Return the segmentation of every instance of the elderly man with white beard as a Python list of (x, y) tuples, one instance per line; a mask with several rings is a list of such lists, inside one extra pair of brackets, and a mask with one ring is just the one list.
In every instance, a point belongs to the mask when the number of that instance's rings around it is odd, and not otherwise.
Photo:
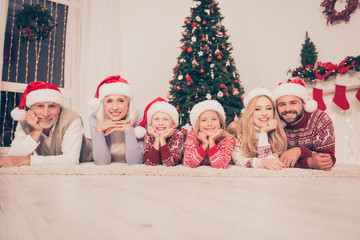
[(68, 165), (79, 164), (79, 162), (88, 161), (92, 160), (91, 147), (91, 141), (85, 137), (84, 132), (83, 124), (80, 116), (71, 110), (63, 106), (63, 96), (59, 89), (52, 84), (38, 81), (29, 83), (22, 96), (19, 107), (14, 109), (11, 113), (14, 120), (19, 121), (16, 128), (15, 137), (12, 143), (7, 156), (0, 159), (0, 167), (11, 167), (35, 165)]

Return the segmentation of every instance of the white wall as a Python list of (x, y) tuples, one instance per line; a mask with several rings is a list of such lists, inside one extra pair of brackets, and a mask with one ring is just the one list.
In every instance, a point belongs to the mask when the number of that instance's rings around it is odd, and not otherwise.
[[(360, 8), (351, 15), (350, 22), (327, 26), (325, 17), (320, 6), (321, 0), (258, 0), (254, 1), (234, 0), (218, 0), (224, 19), (223, 24), (227, 30), (234, 49), (232, 53), (239, 71), (241, 80), (246, 92), (254, 88), (261, 86), (272, 89), (278, 82), (287, 80), (286, 74), (288, 69), (300, 66), (300, 52), (305, 39), (305, 32), (308, 31), (311, 39), (317, 47), (320, 61), (338, 63), (345, 57), (351, 55), (356, 56), (360, 55)], [(165, 98), (170, 86), (168, 82), (172, 77), (172, 69), (176, 64), (180, 52), (179, 49), (183, 22), (185, 18), (190, 15), (191, 0), (155, 0), (151, 1), (143, 0), (134, 1), (122, 0), (120, 14), (121, 18), (120, 27), (123, 34), (121, 41), (121, 75), (128, 80), (133, 87), (135, 95), (135, 102), (140, 109), (144, 108), (148, 102), (159, 96)], [(344, 1), (338, 1), (337, 7), (341, 8)]]

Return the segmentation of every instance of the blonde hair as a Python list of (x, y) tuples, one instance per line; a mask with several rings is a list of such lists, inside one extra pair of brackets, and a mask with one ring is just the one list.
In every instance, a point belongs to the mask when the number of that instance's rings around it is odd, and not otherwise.
[[(132, 99), (126, 96), (126, 97), (129, 101), (129, 104), (127, 113), (124, 120), (127, 121), (133, 125), (135, 124), (137, 117), (137, 110)], [(108, 119), (108, 118), (105, 113), (103, 102), (102, 101), (99, 107), (95, 112), (95, 115), (97, 119), (98, 123), (98, 124), (102, 124), (104, 121)], [(106, 98), (105, 96), (104, 100)]]
[(258, 151), (256, 148), (256, 129), (254, 124), (253, 115), (255, 108), (256, 103), (259, 98), (264, 96), (270, 100), (273, 110), (274, 117), (277, 121), (277, 127), (273, 130), (268, 133), (268, 137), (270, 146), (273, 154), (281, 155), (287, 148), (287, 138), (285, 133), (284, 128), (281, 123), (274, 101), (266, 95), (259, 95), (250, 100), (245, 110), (240, 119), (233, 122), (229, 125), (228, 130), (231, 134), (240, 134), (242, 139), (242, 144), (241, 148), (244, 156), (249, 157), (255, 157), (258, 155)]
[[(212, 111), (216, 113), (219, 119), (220, 123), (220, 129), (222, 129), (224, 130), (222, 135), (219, 139), (219, 140), (229, 136), (233, 138), (234, 138), (233, 135), (229, 134), (226, 129), (226, 125), (225, 118), (220, 114), (216, 111), (212, 110), (205, 110), (208, 111)], [(198, 135), (200, 131), (200, 124), (199, 119), (202, 113), (201, 113), (198, 118), (194, 127), (193, 128), (195, 136), (198, 137)]]

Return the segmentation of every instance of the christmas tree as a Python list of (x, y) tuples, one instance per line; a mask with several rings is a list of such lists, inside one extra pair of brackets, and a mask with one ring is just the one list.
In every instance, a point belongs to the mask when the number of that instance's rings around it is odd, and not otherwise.
[(301, 55), (301, 62), (303, 67), (309, 66), (314, 66), (317, 60), (317, 55), (316, 48), (314, 44), (310, 39), (308, 35), (308, 32), (306, 32), (306, 34), (305, 43), (301, 45), (303, 46), (301, 52), (300, 57)]
[(180, 127), (189, 123), (189, 113), (193, 106), (197, 103), (204, 100), (211, 99), (219, 101), (224, 108), (226, 115), (226, 122), (229, 123), (238, 115), (243, 107), (242, 96), (244, 92), (238, 73), (236, 69), (234, 60), (231, 56), (232, 46), (228, 41), (229, 37), (225, 28), (221, 22), (224, 18), (220, 13), (220, 9), (217, 2), (213, 0), (202, 0), (198, 1), (193, 1), (193, 5), (190, 10), (191, 15), (187, 17), (184, 22), (181, 43), (181, 51), (180, 55), (177, 59), (177, 63), (173, 70), (174, 74), (173, 78), (170, 82), (171, 86), (168, 96), (168, 101), (178, 109), (180, 117)]

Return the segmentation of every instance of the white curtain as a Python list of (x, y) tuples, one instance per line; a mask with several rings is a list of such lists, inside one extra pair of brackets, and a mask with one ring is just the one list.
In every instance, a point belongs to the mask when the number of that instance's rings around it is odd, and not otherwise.
[(2, 74), (3, 63), (3, 59), (4, 41), (5, 37), (6, 25), (8, 9), (8, 0), (0, 0), (0, 40), (1, 38), (0, 45), (0, 74)]
[(89, 117), (91, 112), (87, 104), (88, 99), (94, 96), (96, 88), (101, 81), (108, 76), (113, 75), (120, 75), (120, 15), (120, 0), (108, 0), (104, 1), (92, 0), (70, 0), (67, 25), (66, 40), (65, 65), (65, 92), (67, 105), (82, 116), (84, 122), (86, 135), (90, 138), (89, 121)]

